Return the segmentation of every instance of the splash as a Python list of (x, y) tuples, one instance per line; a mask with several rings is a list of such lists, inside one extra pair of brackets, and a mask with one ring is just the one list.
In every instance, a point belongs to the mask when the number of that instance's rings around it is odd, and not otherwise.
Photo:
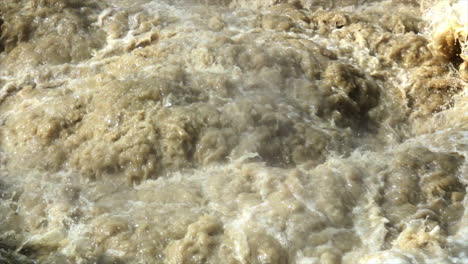
[(468, 81), (468, 16), (467, 11), (468, 5), (468, 1), (464, 0), (458, 1), (437, 1), (434, 6), (428, 8), (424, 16), (425, 20), (430, 23), (429, 29), (429, 33), (431, 37), (431, 47), (436, 55), (440, 56), (446, 60), (452, 62), (456, 65), (459, 65), (459, 70), (460, 76), (463, 80)]

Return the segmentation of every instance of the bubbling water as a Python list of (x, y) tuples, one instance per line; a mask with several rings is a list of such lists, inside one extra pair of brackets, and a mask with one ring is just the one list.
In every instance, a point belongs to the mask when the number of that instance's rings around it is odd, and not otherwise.
[(293, 1), (245, 0), (197, 1), (116, 0), (98, 1), (50, 0), (17, 0), (0, 4), (0, 234), (0, 262), (19, 263), (321, 263), (464, 263), (467, 259), (468, 215), (466, 208), (468, 131), (467, 58), (467, 1), (319, 1), (309, 0)]

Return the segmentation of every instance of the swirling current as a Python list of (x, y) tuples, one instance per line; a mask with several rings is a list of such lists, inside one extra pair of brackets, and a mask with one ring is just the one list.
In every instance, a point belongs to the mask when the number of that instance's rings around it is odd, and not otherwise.
[(431, 264), (468, 263), (468, 52), (468, 1), (464, 0), (149, 0), (4, 0), (0, 2), (0, 263), (115, 264), (223, 264)]

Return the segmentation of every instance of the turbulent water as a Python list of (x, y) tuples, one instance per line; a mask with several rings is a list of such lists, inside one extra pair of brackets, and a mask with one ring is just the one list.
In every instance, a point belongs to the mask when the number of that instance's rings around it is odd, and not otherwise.
[(0, 10), (0, 263), (141, 264), (147, 263), (306, 264), (365, 264), (468, 263), (468, 91), (468, 1), (258, 0), (207, 0), (203, 1), (137, 0), (2, 0)]

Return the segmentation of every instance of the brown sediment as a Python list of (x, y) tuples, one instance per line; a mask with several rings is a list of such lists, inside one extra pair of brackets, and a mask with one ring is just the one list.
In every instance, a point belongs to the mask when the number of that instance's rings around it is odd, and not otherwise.
[[(429, 23), (424, 2), (421, 9), (414, 1), (369, 1), (355, 5), (357, 1), (194, 1), (190, 2), (154, 1), (26, 1), (0, 3), (0, 145), (1, 155), (0, 202), (0, 243), (42, 263), (366, 263), (393, 261), (410, 264), (412, 259), (431, 259), (437, 262), (462, 258), (466, 228), (466, 106), (466, 34), (452, 13), (449, 26)], [(0, 250), (0, 258), (23, 258)], [(456, 2), (433, 7), (453, 8)]]

